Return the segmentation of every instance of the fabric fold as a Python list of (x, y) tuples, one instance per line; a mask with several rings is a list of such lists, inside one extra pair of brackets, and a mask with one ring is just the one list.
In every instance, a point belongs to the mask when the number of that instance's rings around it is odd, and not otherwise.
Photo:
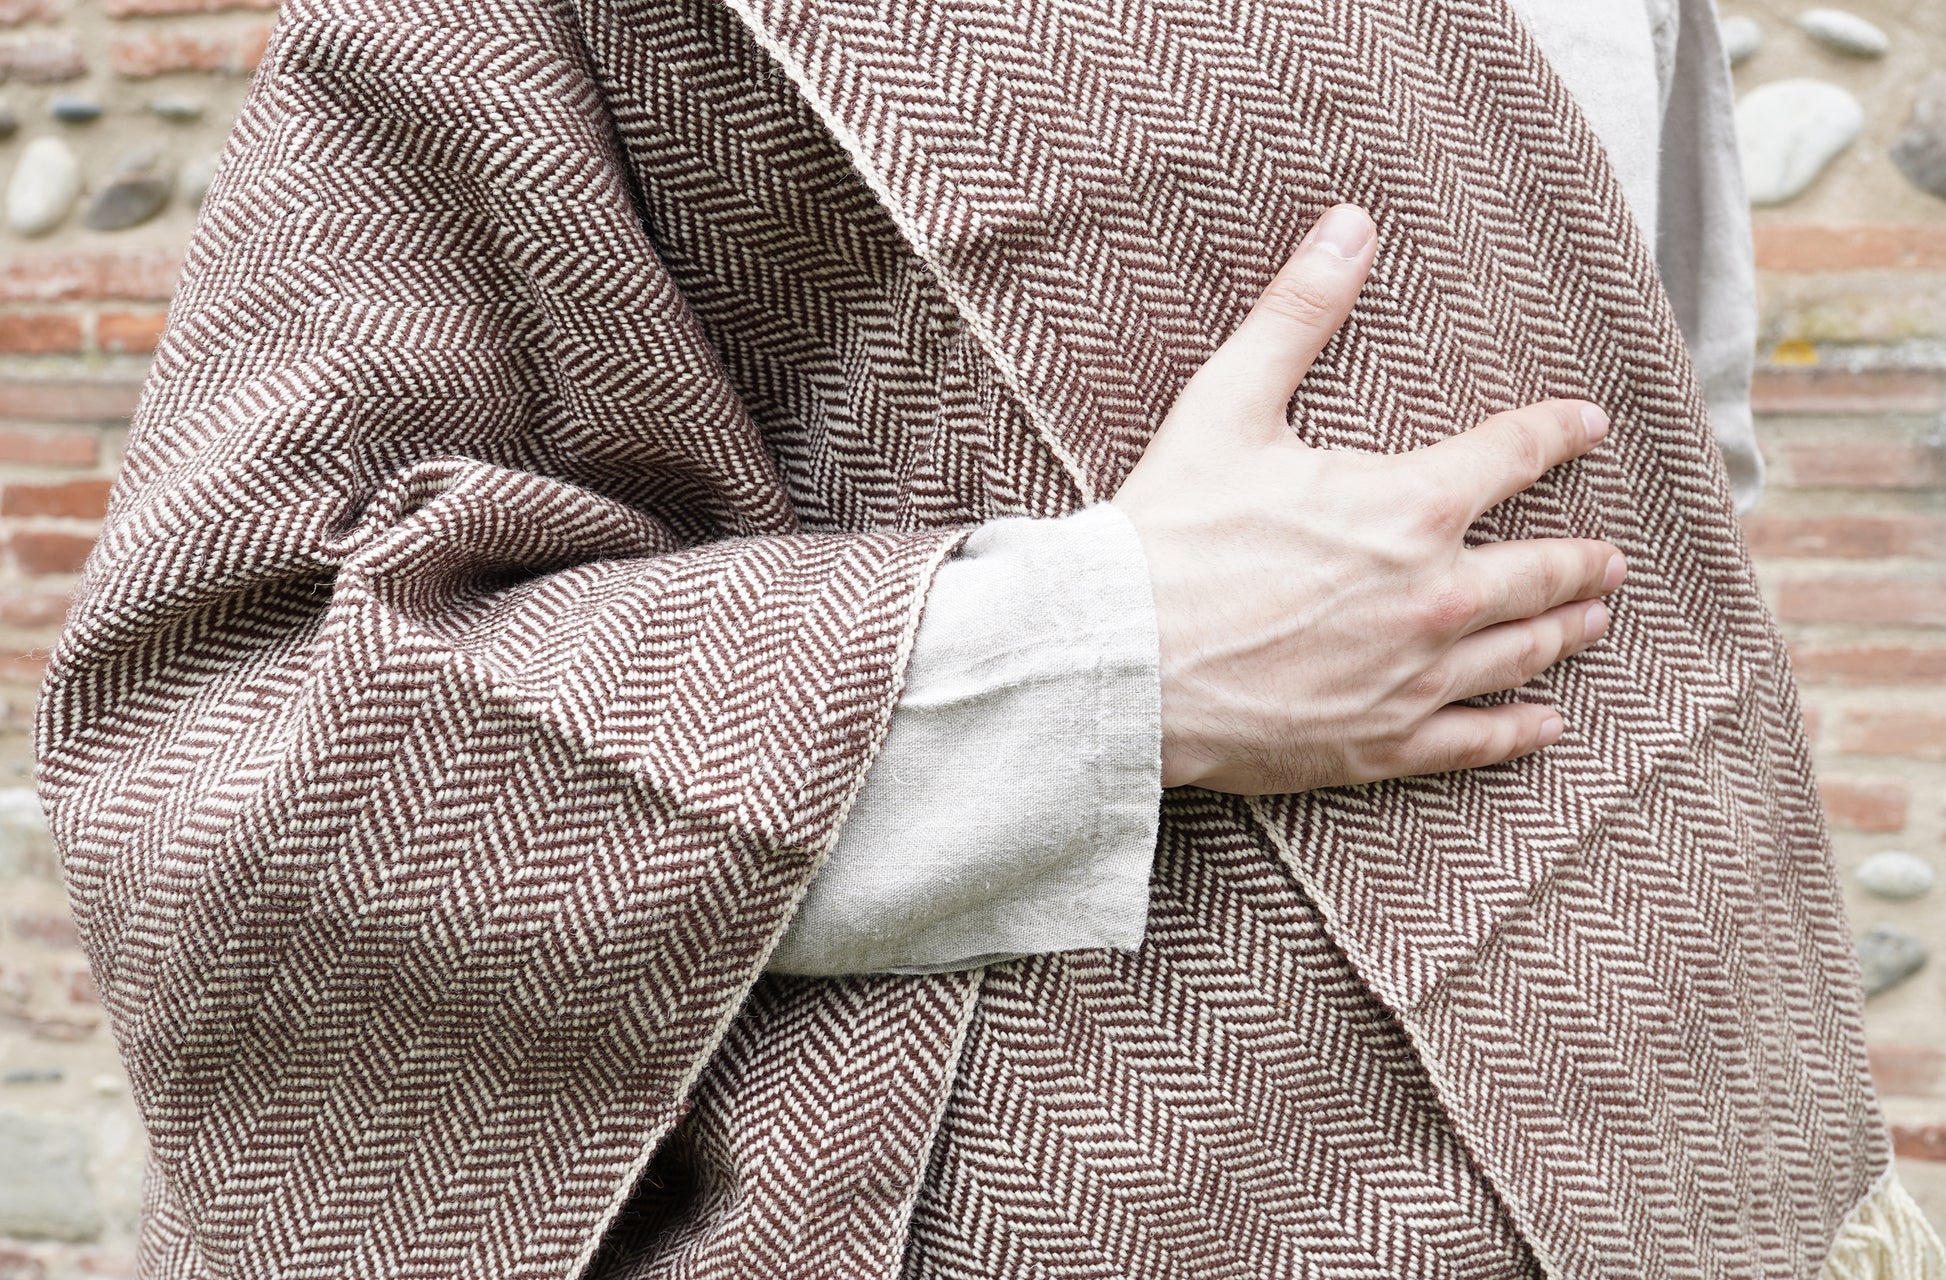
[(914, 656), (886, 740), (836, 842), (771, 960), (771, 972), (816, 975), (943, 972), (1052, 951), (1140, 946), (1161, 803), (1159, 654), (1147, 563), (1135, 529), (1113, 504), (1098, 504), (1058, 520), (1004, 519), (981, 526), (939, 573), (916, 637)]
[[(137, 413), (106, 524), (49, 667), (36, 725), (40, 793), (59, 843), (73, 907), (151, 1139), (143, 1259), (155, 1276), (565, 1275), (577, 1268), (672, 1125), (830, 844), (885, 729), (931, 575), (971, 527), (807, 531), (771, 455), (642, 226), (580, 38), (558, 8), (495, 3), (454, 10), (297, 0), (284, 7), (215, 177)], [(914, 992), (880, 994), (895, 1018)]]

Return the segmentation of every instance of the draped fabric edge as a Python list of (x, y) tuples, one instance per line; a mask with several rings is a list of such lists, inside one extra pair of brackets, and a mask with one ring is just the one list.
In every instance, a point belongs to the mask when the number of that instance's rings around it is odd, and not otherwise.
[[(811, 865), (798, 882), (787, 909), (782, 912), (757, 963), (724, 1006), (724, 1011), (677, 1088), (676, 1097), (689, 1099), (754, 987), (763, 978), (765, 965), (779, 943), (818, 869), (825, 863), (883, 745), (887, 729), (903, 685), (931, 583), (941, 565), (956, 554), (972, 529), (964, 529), (943, 541), (918, 568), (915, 592), (892, 656), (888, 697), (874, 718), (869, 746), (850, 780), (847, 791), (816, 850)], [(571, 1262), (570, 1277), (584, 1276), (621, 1210), (633, 1196), (644, 1173), (659, 1152), (674, 1124), (675, 1119), (651, 1136), (623, 1176)], [(948, 1054), (946, 1075), (949, 1080), (964, 1042), (979, 987), (977, 977), (967, 985), (967, 993)], [(922, 1189), (922, 1181), (915, 1180), (901, 1206), (901, 1222), (910, 1216)], [(933, 1130), (937, 1130), (937, 1113), (943, 1111), (950, 1090), (938, 1088)]]
[[(927, 268), (1020, 404), (1026, 416), (1081, 494), (1083, 505), (1104, 498), (1093, 476), (1051, 425), (1047, 409), (943, 257), (932, 248), (915, 218), (876, 164), (864, 142), (833, 105), (824, 86), (755, 10), (752, 0), (721, 0), (789, 79), (824, 128), (838, 142), (893, 224)], [(1869, 1190), (1850, 1210), (1821, 1271), (1820, 1280), (1942, 1280), (1946, 1275), (1946, 1250), (1898, 1179), (1895, 1164), (1882, 1171)], [(1332, 918), (1331, 897), (1310, 881), (1278, 830), (1254, 799), (1249, 806), (1257, 827), (1307, 895), (1325, 913), (1332, 934), (1344, 940), (1344, 923)], [(1552, 1280), (1568, 1273), (1544, 1248), (1533, 1211), (1504, 1180), (1487, 1171), (1488, 1178), (1509, 1209), (1542, 1270)], [(1456, 1095), (1435, 1052), (1407, 1010), (1393, 1010), (1442, 1100)], [(947, 1057), (949, 1078), (960, 1056), (979, 985), (976, 981)], [(900, 1206), (900, 1222), (907, 1220), (922, 1188), (915, 1184)], [(1515, 25), (1526, 30), (1515, 13)]]
[[(750, 952), (739, 979), (710, 992), (720, 1011), (693, 1043), (693, 1051), (669, 1096), (648, 1107), (660, 1121), (642, 1131), (642, 1147), (626, 1165), (617, 1165), (606, 1204), (585, 1219), (587, 1234), (568, 1251), (557, 1242), (528, 1236), (516, 1241), (511, 1274), (533, 1275), (532, 1267), (571, 1259), (572, 1274), (582, 1273), (645, 1168), (674, 1124), (763, 970), (811, 880), (830, 852), (876, 758), (900, 694), (934, 575), (972, 532), (972, 524), (871, 536), (871, 554), (858, 556), (880, 605), (897, 604), (902, 610), (893, 645), (862, 655), (870, 636), (858, 635), (860, 666), (876, 686), (843, 716), (852, 754), (843, 773), (824, 779), (825, 800), (806, 793), (789, 816), (815, 837), (793, 848), (795, 882), (788, 897), (775, 900), (763, 944)], [(83, 820), (74, 802), (97, 778), (79, 763), (76, 740), (94, 727), (73, 713), (85, 683), (98, 677), (97, 664), (116, 655), (106, 633), (127, 623), (129, 529), (148, 515), (127, 497), (135, 482), (125, 475), (118, 488), (122, 496), (77, 591), (76, 607), (50, 662), (36, 721), (37, 789), (54, 827), (67, 875), (70, 853), (95, 854), (100, 842), (90, 833), (73, 841), (62, 836)], [(169, 420), (184, 412), (172, 348), (201, 319), (190, 275), (200, 266), (216, 269), (191, 251), (157, 368), (145, 383), (140, 418)], [(304, 31), (308, 15), (286, 8), (255, 75), (244, 113), (282, 111), (268, 105), (288, 50)], [(354, 521), (359, 538), (341, 538), (328, 549), (348, 562), (347, 551), (398, 533), (396, 526), (381, 529), (379, 518), (409, 479), (440, 478), (441, 466), (421, 463), (377, 486), (387, 498)], [(202, 226), (210, 237), (243, 158), (261, 159), (271, 145), (259, 137), (232, 129)], [(186, 1236), (170, 1241), (171, 1262), (208, 1275), (214, 1266), (202, 1239)], [(148, 1172), (175, 1182), (180, 1175), (150, 1147)], [(821, 749), (831, 749), (835, 720), (822, 726)], [(174, 1186), (158, 1183), (155, 1198), (174, 1202)], [(468, 479), (496, 468), (461, 466)], [(105, 956), (91, 945), (91, 961), (99, 971)], [(130, 1044), (124, 1041), (121, 1051), (130, 1068)], [(89, 893), (70, 882), (70, 896)], [(625, 557), (632, 546), (608, 554)]]
[(754, 40), (777, 62), (831, 135), (837, 140), (890, 219), (932, 273), (938, 285), (1004, 381), (1080, 495), (1078, 506), (1085, 506), (1105, 497), (1084, 465), (1063, 442), (1060, 433), (1051, 426), (1048, 412), (1003, 344), (939, 254), (934, 251), (908, 209), (879, 170), (862, 140), (832, 105), (822, 84), (810, 75), (786, 43), (777, 37), (748, 0), (721, 0), (749, 30)]

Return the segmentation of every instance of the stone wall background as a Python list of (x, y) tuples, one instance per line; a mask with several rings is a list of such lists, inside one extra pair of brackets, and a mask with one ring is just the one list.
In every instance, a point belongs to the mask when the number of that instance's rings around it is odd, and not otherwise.
[[(207, 174), (264, 46), (277, 0), (0, 0), (0, 182), (6, 183), (8, 224), (0, 229), (0, 1280), (130, 1276), (143, 1139), (31, 795), (31, 711), (43, 662), (92, 539)], [(1946, 889), (1895, 900), (1864, 889), (1857, 872), (1872, 855), (1911, 854), (1872, 865), (1913, 879), (1946, 866), (1946, 198), (1926, 192), (1891, 159), (1946, 189), (1946, 4), (1938, 0), (1860, 0), (1850, 9), (1886, 34), (1884, 53), (1865, 58), (1821, 45), (1794, 26), (1804, 7), (1775, 0), (1725, 0), (1725, 13), (1754, 23), (1762, 45), (1737, 68), (1739, 91), (1805, 77), (1842, 89), (1857, 102), (1857, 136), (1845, 142), (1848, 107), (1789, 90), (1809, 115), (1768, 108), (1751, 121), (1769, 132), (1751, 141), (1788, 168), (1837, 140), (1844, 144), (1797, 196), (1756, 210), (1763, 316), (1757, 401), (1771, 485), (1746, 524), (1761, 574), (1792, 640), (1854, 922), (1895, 973), (1946, 939)], [(1934, 959), (1872, 998), (1866, 1010), (1874, 1060), (1909, 1185), (1946, 1230), (1946, 967)], [(1917, 99), (1929, 92), (1933, 133), (1907, 128)], [(66, 168), (77, 188), (71, 206), (59, 197)]]

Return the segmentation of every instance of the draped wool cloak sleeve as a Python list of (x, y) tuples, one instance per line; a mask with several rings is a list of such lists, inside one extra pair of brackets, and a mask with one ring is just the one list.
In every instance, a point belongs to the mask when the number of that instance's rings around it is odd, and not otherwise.
[(551, 5), (289, 2), (283, 8), (193, 236), (102, 531), (47, 674), (37, 725), (38, 785), (61, 849), (73, 905), (152, 1143), (144, 1217), (182, 1228), (144, 1256), (155, 1275), (564, 1275), (669, 1125), (818, 867), (883, 735), (931, 573), (971, 526), (806, 529), (773, 456), (653, 247), (571, 15)]

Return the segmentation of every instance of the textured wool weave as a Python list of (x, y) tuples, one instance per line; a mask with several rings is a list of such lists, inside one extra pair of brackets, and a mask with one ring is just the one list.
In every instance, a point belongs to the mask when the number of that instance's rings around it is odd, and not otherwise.
[[(1501, 1), (286, 0), (200, 218), (114, 494), (39, 704), (40, 778), (83, 934), (150, 1134), (142, 1265), (153, 1277), (666, 1277), (1813, 1276), (1890, 1161), (1863, 1061), (1858, 982), (1782, 646), (1753, 582), (1680, 335), (1597, 143)], [(1544, 396), (1589, 396), (1615, 417), (1608, 441), (1483, 520), (1478, 537), (1605, 536), (1631, 558), (1609, 637), (1523, 694), (1562, 706), (1569, 735), (1542, 755), (1488, 770), (1249, 802), (1186, 790), (1165, 802), (1149, 937), (1139, 953), (1073, 952), (935, 978), (759, 977), (882, 738), (932, 571), (980, 519), (1063, 513), (1113, 492), (1186, 378), (1229, 332), (1310, 218), (1342, 198), (1373, 210), (1382, 240), (1359, 310), (1293, 399), (1292, 427), (1316, 446), (1403, 451)]]

